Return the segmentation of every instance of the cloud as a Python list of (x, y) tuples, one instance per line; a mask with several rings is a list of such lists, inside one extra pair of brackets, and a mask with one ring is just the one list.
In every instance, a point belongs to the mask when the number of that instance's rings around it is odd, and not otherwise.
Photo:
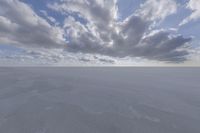
[(142, 55), (140, 56), (145, 56), (145, 58), (149, 59), (153, 59), (161, 61), (176, 62), (181, 62), (186, 60), (185, 56), (189, 54), (186, 50), (180, 49), (184, 46), (185, 46), (190, 42), (192, 38), (185, 38), (181, 35), (172, 35), (169, 31), (165, 30), (161, 30), (157, 31), (154, 31), (145, 37), (144, 38), (141, 42), (142, 45), (136, 48), (139, 55), (140, 54)]
[(85, 62), (91, 62), (92, 60), (85, 58), (84, 59), (83, 57), (79, 59), (80, 61)]
[[(91, 53), (123, 58), (126, 57), (140, 57), (152, 60), (164, 61), (169, 62), (181, 62), (186, 60), (186, 56), (189, 54), (186, 50), (180, 49), (190, 43), (191, 38), (185, 38), (180, 35), (172, 34), (170, 30), (157, 30), (157, 32), (151, 30), (150, 28), (153, 22), (159, 20), (163, 19), (169, 15), (175, 13), (177, 6), (175, 2), (171, 0), (149, 0), (144, 3), (139, 10), (128, 17), (123, 21), (119, 22), (117, 19), (118, 10), (116, 1), (111, 0), (109, 4), (104, 1), (94, 0), (81, 0), (83, 1), (75, 0), (63, 0), (63, 1), (49, 5), (50, 8), (63, 14), (68, 14), (68, 16), (65, 20), (63, 29), (65, 29), (66, 35), (69, 40), (67, 47), (67, 51), (74, 52)], [(85, 24), (78, 20), (72, 15), (69, 14), (72, 13), (79, 14), (86, 22)], [(168, 7), (166, 10), (166, 6)]]
[(90, 58), (86, 57), (81, 57), (80, 56), (79, 61), (92, 64), (98, 64), (96, 63), (107, 64), (115, 64), (115, 61), (106, 57), (101, 57), (95, 56), (92, 58), (91, 56)]
[(39, 48), (37, 47), (46, 48), (59, 48), (64, 46), (65, 44), (62, 32), (62, 30), (58, 27), (51, 26), (47, 21), (36, 14), (29, 6), (24, 3), (17, 0), (1, 0), (0, 3), (0, 42), (4, 44), (11, 44), (20, 46), (25, 47), (34, 47)]
[[(181, 35), (177, 35), (170, 30), (166, 29), (152, 29), (151, 27), (154, 23), (164, 19), (168, 16), (175, 13), (177, 9), (177, 5), (175, 1), (171, 0), (147, 0), (137, 11), (133, 13), (124, 20), (120, 21), (118, 19), (118, 9), (117, 0), (61, 0), (47, 5), (49, 9), (60, 13), (66, 19), (58, 25), (55, 19), (48, 15), (47, 11), (42, 10), (43, 18), (35, 13), (28, 5), (18, 0), (0, 0), (0, 43), (5, 44), (10, 44), (25, 48), (26, 49), (31, 49), (28, 55), (40, 58), (45, 58), (56, 61), (61, 60), (65, 57), (59, 57), (60, 52), (53, 50), (59, 48), (68, 53), (81, 53), (93, 55), (101, 55), (116, 58), (124, 58), (126, 57), (135, 58), (139, 57), (144, 59), (176, 63), (185, 61), (189, 52), (184, 47), (190, 43), (191, 38), (186, 38)], [(108, 58), (102, 58), (97, 60), (106, 63), (115, 63)], [(55, 52), (49, 54), (48, 50)]]
[(56, 49), (36, 48), (31, 49), (29, 48), (27, 49), (21, 49), (17, 50), (13, 49), (12, 51), (9, 49), (0, 49), (0, 64), (3, 65), (7, 66), (20, 65), (24, 65), (29, 66), (36, 65), (54, 65), (61, 66), (65, 64), (68, 65), (72, 64), (74, 65), (78, 63), (78, 59), (77, 55), (73, 54), (70, 54), (65, 52), (61, 49)]
[(179, 25), (181, 26), (188, 23), (188, 22), (193, 21), (194, 21), (200, 18), (200, 4), (199, 6), (200, 0), (191, 0), (187, 3), (187, 7), (185, 7), (192, 11), (191, 15), (184, 19)]
[(115, 62), (116, 61), (108, 59), (100, 58), (99, 61), (107, 64), (114, 64)]
[(176, 13), (177, 9), (177, 3), (173, 0), (148, 0), (143, 4), (142, 4), (140, 9), (137, 11), (139, 15), (145, 18), (146, 19), (148, 19), (152, 21), (157, 20), (162, 20), (166, 18), (168, 16), (172, 14)]
[(102, 57), (94, 56), (94, 59), (106, 64), (115, 64), (115, 60), (106, 58), (105, 56), (104, 58)]
[(55, 18), (51, 16), (49, 16), (47, 12), (44, 10), (40, 10), (40, 11), (46, 19), (52, 23), (57, 26), (59, 25), (59, 21), (58, 23)]

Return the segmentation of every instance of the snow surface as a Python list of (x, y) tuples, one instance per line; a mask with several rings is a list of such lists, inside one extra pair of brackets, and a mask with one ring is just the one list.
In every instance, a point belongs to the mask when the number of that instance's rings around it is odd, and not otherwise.
[(26, 68), (0, 68), (0, 133), (200, 133), (200, 68), (110, 68), (60, 68)]

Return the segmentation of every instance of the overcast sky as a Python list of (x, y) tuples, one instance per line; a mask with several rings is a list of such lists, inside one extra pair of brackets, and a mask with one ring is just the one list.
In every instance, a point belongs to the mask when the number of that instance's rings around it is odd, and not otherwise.
[(200, 66), (200, 0), (0, 0), (0, 66), (36, 65), (39, 66), (46, 65), (51, 66), (92, 65), (139, 66), (165, 66), (172, 65), (183, 66), (187, 65), (196, 66)]

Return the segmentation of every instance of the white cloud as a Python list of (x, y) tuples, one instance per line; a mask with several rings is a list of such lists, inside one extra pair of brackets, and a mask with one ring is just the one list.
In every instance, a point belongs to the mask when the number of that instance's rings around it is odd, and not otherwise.
[[(39, 16), (26, 4), (18, 0), (0, 0), (0, 42), (28, 48), (33, 52), (26, 53), (32, 57), (44, 58), (56, 61), (62, 60), (66, 55), (56, 50), (59, 48), (65, 52), (80, 54), (80, 53), (94, 55), (98, 54), (99, 55), (107, 56), (106, 58), (99, 58), (98, 61), (103, 62), (114, 62), (107, 57), (120, 58), (124, 58), (128, 57), (133, 58), (142, 58), (150, 60), (173, 62), (181, 62), (187, 60), (186, 56), (189, 54), (187, 50), (181, 48), (190, 43), (191, 38), (185, 38), (181, 35), (177, 35), (170, 30), (161, 30), (153, 31), (150, 28), (152, 24), (158, 21), (163, 20), (168, 16), (176, 12), (177, 8), (176, 2), (172, 0), (148, 0), (134, 13), (121, 22), (118, 21), (118, 8), (116, 0), (102, 1), (104, 0), (62, 0), (48, 5), (49, 8), (62, 14), (65, 18), (62, 27), (54, 26), (50, 24), (43, 18)], [(46, 11), (42, 11), (45, 17), (51, 22), (56, 23), (54, 19), (49, 16)]]
[(192, 11), (191, 15), (184, 19), (179, 25), (181, 26), (188, 23), (188, 22), (193, 21), (194, 21), (200, 18), (200, 0), (191, 0), (187, 3), (187, 7), (186, 8), (190, 9)]
[(62, 31), (59, 27), (55, 27), (50, 25), (47, 21), (36, 14), (29, 6), (24, 3), (17, 0), (1, 0), (0, 3), (0, 9), (1, 7), (0, 14), (0, 42), (6, 44), (12, 44), (17, 45), (23, 47), (42, 47), (51, 48), (49, 47), (56, 48), (63, 47), (65, 44)]
[(45, 18), (56, 26), (60, 25), (59, 24), (59, 22), (57, 22), (55, 18), (51, 16), (49, 16), (47, 12), (45, 10), (41, 10), (39, 11), (43, 14)]
[(166, 18), (168, 16), (172, 14), (176, 13), (177, 9), (177, 2), (176, 4), (175, 0), (148, 0), (143, 4), (142, 4), (140, 9), (137, 11), (139, 16), (140, 15), (142, 16), (146, 19), (148, 19), (152, 21), (157, 20), (162, 20)]
[[(67, 46), (67, 50), (71, 52), (77, 52), (99, 54), (105, 55), (113, 57), (118, 57), (122, 58), (127, 57), (140, 57), (152, 60), (166, 61), (173, 62), (181, 62), (185, 60), (185, 56), (189, 53), (186, 51), (180, 50), (180, 48), (189, 43), (192, 38), (185, 38), (181, 36), (175, 35), (171, 35), (171, 30), (160, 31), (147, 37), (144, 36), (153, 31), (149, 30), (151, 25), (154, 21), (158, 21), (166, 17), (171, 14), (175, 13), (177, 6), (175, 1), (171, 0), (149, 0), (145, 2), (137, 12), (131, 15), (122, 22), (118, 22), (114, 14), (118, 13), (116, 2), (111, 0), (110, 4), (105, 3), (105, 1), (91, 0), (84, 0), (80, 1), (76, 0), (66, 0), (48, 6), (53, 10), (58, 11), (64, 14), (76, 13), (83, 17), (87, 23), (83, 24), (72, 15), (66, 18), (64, 24), (66, 35), (70, 40)], [(166, 6), (168, 7), (166, 10)]]

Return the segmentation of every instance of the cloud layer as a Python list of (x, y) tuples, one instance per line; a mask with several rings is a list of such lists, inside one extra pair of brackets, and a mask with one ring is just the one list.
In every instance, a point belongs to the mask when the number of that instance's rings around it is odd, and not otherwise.
[[(146, 1), (137, 12), (132, 14), (128, 18), (121, 22), (118, 21), (117, 17), (118, 11), (117, 4), (115, 0), (111, 0), (109, 4), (103, 1), (95, 0), (81, 0), (65, 0), (58, 3), (54, 3), (53, 5), (49, 5), (50, 8), (63, 14), (67, 14), (74, 13), (78, 14), (82, 19), (86, 20), (86, 24), (76, 20), (73, 16), (67, 17), (65, 21), (64, 27), (67, 35), (70, 41), (68, 45), (68, 50), (75, 52), (95, 53), (117, 57), (142, 57), (147, 59), (163, 61), (174, 62), (180, 62), (186, 60), (185, 56), (188, 54), (186, 50), (181, 50), (181, 48), (190, 42), (192, 38), (185, 38), (180, 35), (173, 35), (167, 30), (162, 30), (154, 31), (150, 29), (154, 21), (164, 19), (168, 16), (176, 12), (176, 3), (171, 0), (164, 1), (150, 0)], [(168, 6), (167, 10), (164, 9), (166, 5)]]
[[(141, 7), (124, 20), (120, 21), (118, 18), (119, 13), (118, 10), (117, 0), (101, 1), (103, 0), (62, 0), (47, 5), (50, 10), (60, 13), (66, 19), (60, 24), (52, 25), (44, 18), (35, 13), (31, 7), (24, 3), (18, 0), (0, 0), (0, 44), (10, 44), (24, 48), (47, 49), (62, 49), (66, 52), (80, 53), (104, 55), (107, 56), (120, 58), (129, 57), (133, 58), (136, 57), (140, 57), (145, 59), (168, 62), (174, 62), (176, 63), (185, 61), (187, 59), (188, 51), (186, 47), (191, 41), (190, 37), (186, 38), (181, 35), (178, 35), (167, 29), (156, 29), (156, 22), (163, 20), (168, 16), (176, 13), (177, 5), (174, 0), (148, 0), (140, 6)], [(50, 18), (55, 23), (57, 23), (55, 19), (51, 17), (49, 17), (46, 11), (42, 11), (46, 18)], [(192, 16), (196, 16), (198, 13), (197, 9), (191, 4), (190, 8), (195, 10)], [(113, 60), (103, 59), (99, 59), (99, 61), (113, 63)], [(185, 24), (188, 18), (182, 22)], [(82, 57), (82, 61), (86, 60)], [(195, 18), (190, 16), (190, 19)]]

